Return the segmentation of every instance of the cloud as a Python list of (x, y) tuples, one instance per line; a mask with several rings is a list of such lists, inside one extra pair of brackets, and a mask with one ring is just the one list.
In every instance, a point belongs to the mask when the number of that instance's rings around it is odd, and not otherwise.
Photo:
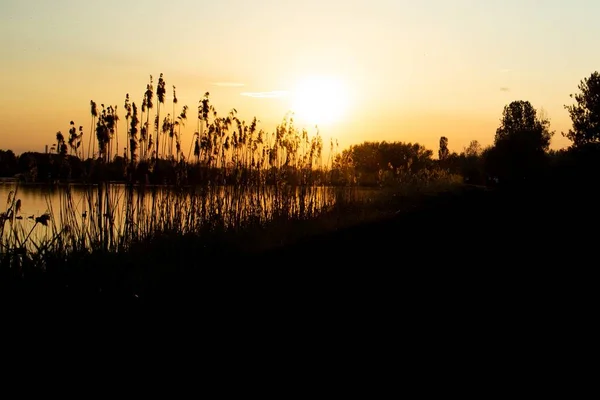
[(501, 86), (500, 91), (505, 92), (507, 92), (511, 90), (507, 87), (502, 87)]
[(504, 72), (505, 73), (513, 71), (513, 70), (509, 68), (504, 68), (506, 69), (500, 69), (500, 72)]
[(245, 92), (239, 93), (243, 96), (251, 97), (256, 98), (272, 98), (283, 97), (288, 95), (288, 91), (270, 91), (266, 92)]
[(216, 86), (223, 87), (241, 87), (246, 85), (244, 83), (230, 82), (213, 82), (212, 84)]

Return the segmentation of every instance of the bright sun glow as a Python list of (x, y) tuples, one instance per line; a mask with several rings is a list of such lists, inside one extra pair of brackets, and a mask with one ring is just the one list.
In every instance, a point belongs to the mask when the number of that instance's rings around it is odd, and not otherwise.
[(340, 121), (346, 111), (348, 104), (348, 94), (346, 88), (340, 80), (329, 77), (309, 77), (299, 82), (294, 93), (292, 109), (297, 119), (312, 124), (320, 125), (332, 123)]

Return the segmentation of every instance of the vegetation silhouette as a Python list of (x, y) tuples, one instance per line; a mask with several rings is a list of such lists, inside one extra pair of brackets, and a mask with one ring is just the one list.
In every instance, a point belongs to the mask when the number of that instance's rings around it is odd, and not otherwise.
[(543, 168), (553, 132), (548, 131), (549, 121), (543, 117), (538, 117), (537, 112), (528, 101), (514, 101), (504, 108), (500, 126), (496, 132), (494, 145), (486, 154), (487, 172), (504, 183), (518, 184), (535, 178)]
[[(296, 128), (292, 115), (287, 115), (271, 134), (259, 128), (256, 117), (249, 124), (239, 119), (235, 109), (221, 116), (210, 103), (209, 92), (199, 100), (195, 128), (187, 158), (181, 148), (181, 135), (187, 119), (187, 106), (182, 106), (176, 118), (177, 97), (173, 86), (172, 112), (159, 124), (160, 109), (165, 110), (165, 80), (160, 74), (155, 114), (153, 78), (147, 86), (140, 111), (127, 94), (124, 104), (127, 143), (122, 156), (111, 150), (113, 140), (117, 147), (119, 119), (116, 106), (90, 104), (94, 139), (88, 138), (88, 158), (83, 160), (84, 131), (71, 122), (67, 142), (59, 132), (51, 154), (0, 152), (0, 174), (25, 182), (85, 182), (91, 192), (84, 222), (76, 218), (72, 199), (61, 204), (61, 214), (71, 216), (69, 229), (59, 226), (49, 242), (33, 243), (35, 230), (53, 225), (56, 212), (31, 216), (30, 229), (21, 228), (28, 219), (22, 217), (17, 185), (0, 220), (2, 292), (19, 300), (39, 302), (61, 293), (59, 302), (86, 298), (103, 303), (146, 305), (201, 302), (206, 293), (245, 295), (271, 309), (304, 297), (306, 288), (312, 288), (311, 305), (340, 296), (378, 306), (375, 315), (389, 314), (398, 289), (421, 297), (422, 305), (448, 295), (454, 300), (442, 307), (477, 307), (456, 294), (462, 290), (489, 299), (518, 278), (528, 288), (559, 270), (553, 266), (584, 263), (594, 245), (594, 237), (584, 234), (581, 226), (599, 223), (595, 208), (600, 169), (600, 79), (597, 71), (580, 83), (574, 105), (567, 106), (574, 126), (565, 136), (573, 143), (568, 149), (550, 151), (552, 135), (549, 119), (526, 100), (516, 100), (505, 106), (491, 147), (483, 148), (475, 139), (459, 153), (451, 151), (451, 141), (442, 135), (437, 154), (417, 143), (389, 142), (363, 142), (342, 151), (332, 142), (325, 158), (321, 137)], [(118, 228), (111, 180), (126, 183), (124, 228)], [(312, 188), (333, 188), (331, 201), (321, 208)], [(235, 187), (233, 199), (208, 205), (222, 187)], [(151, 200), (149, 209), (139, 206), (140, 191)], [(171, 185), (165, 197), (150, 183)], [(546, 248), (559, 237), (561, 246)], [(265, 211), (266, 198), (275, 211)], [(251, 206), (242, 206), (250, 192)]]
[(580, 93), (569, 95), (576, 100), (576, 104), (564, 106), (568, 111), (573, 124), (572, 129), (563, 135), (573, 142), (573, 146), (578, 147), (591, 143), (598, 143), (600, 139), (600, 75), (596, 70), (589, 77), (582, 80), (579, 85)]

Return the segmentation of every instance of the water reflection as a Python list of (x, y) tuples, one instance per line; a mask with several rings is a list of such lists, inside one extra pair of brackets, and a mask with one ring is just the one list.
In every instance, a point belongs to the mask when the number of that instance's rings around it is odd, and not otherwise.
[[(20, 185), (1, 183), (0, 188), (0, 199), (8, 199), (11, 192), (16, 192), (15, 200), (21, 199), (20, 220), (14, 220), (13, 234), (17, 230), (22, 240), (35, 225), (35, 218), (47, 212), (51, 217), (48, 227), (37, 227), (31, 234), (32, 241), (40, 243), (57, 238), (73, 246), (100, 247), (117, 250), (127, 246), (132, 240), (141, 239), (157, 231), (171, 231), (183, 234), (209, 228), (223, 228), (240, 226), (248, 223), (262, 224), (276, 217), (289, 218), (311, 218), (334, 205), (343, 193), (341, 188), (322, 187), (225, 186), (174, 188), (164, 186), (146, 187), (130, 187), (122, 184), (49, 186), (43, 185)], [(5, 229), (4, 236), (10, 231)]]

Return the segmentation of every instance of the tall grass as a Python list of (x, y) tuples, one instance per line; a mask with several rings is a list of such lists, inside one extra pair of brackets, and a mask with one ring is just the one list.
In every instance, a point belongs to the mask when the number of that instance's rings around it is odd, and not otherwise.
[(267, 227), (271, 221), (297, 221), (314, 219), (334, 209), (337, 200), (343, 196), (347, 202), (355, 188), (341, 188), (257, 185), (181, 187), (117, 185), (104, 183), (99, 185), (66, 185), (58, 191), (58, 204), (47, 201), (47, 212), (41, 215), (26, 217), (20, 215), (21, 202), (18, 198), (18, 185), (9, 197), (6, 211), (0, 214), (0, 252), (6, 265), (33, 263), (37, 267), (44, 268), (44, 254), (65, 257), (79, 253), (108, 252), (125, 252), (138, 243), (149, 243), (157, 236), (171, 235), (175, 238), (190, 235), (209, 237), (213, 235)]
[[(96, 141), (90, 135), (86, 176), (98, 178), (81, 185), (63, 185), (57, 202), (48, 201), (46, 213), (22, 217), (17, 185), (8, 199), (6, 211), (0, 214), (0, 256), (4, 265), (21, 267), (26, 264), (43, 270), (47, 255), (64, 259), (79, 253), (122, 253), (141, 243), (149, 244), (158, 236), (170, 235), (175, 238), (187, 235), (205, 237), (263, 228), (274, 222), (305, 221), (336, 213), (338, 220), (344, 212), (355, 213), (357, 205), (373, 204), (382, 191), (359, 191), (356, 177), (350, 166), (333, 166), (336, 150), (332, 140), (327, 161), (323, 162), (323, 141), (318, 130), (312, 134), (295, 126), (292, 114), (287, 114), (271, 133), (261, 130), (255, 117), (249, 124), (239, 118), (235, 108), (222, 117), (210, 103), (208, 92), (198, 102), (196, 127), (187, 158), (181, 147), (181, 138), (186, 126), (188, 107), (184, 104), (176, 118), (176, 93), (173, 85), (172, 111), (159, 126), (160, 106), (165, 104), (166, 83), (161, 73), (158, 81), (156, 109), (154, 115), (154, 89), (152, 75), (144, 93), (140, 111), (127, 93), (124, 103), (126, 142), (120, 164), (115, 162), (119, 158), (117, 106), (101, 104), (100, 112), (91, 100), (91, 123)], [(452, 183), (454, 178), (442, 172), (391, 169), (380, 172), (377, 181), (380, 187), (393, 187), (396, 192), (414, 192), (438, 183)], [(82, 154), (83, 126), (77, 131), (72, 121), (69, 143), (76, 159)], [(69, 164), (64, 137), (57, 133), (56, 160), (59, 165)], [(117, 185), (110, 182), (107, 171), (117, 165), (126, 184)], [(113, 139), (116, 150), (113, 155)]]
[[(96, 185), (66, 185), (59, 188), (54, 202), (48, 197), (46, 212), (39, 215), (22, 216), (21, 211), (22, 203), (18, 197), (19, 189), (18, 184), (8, 198), (6, 211), (0, 214), (0, 264), (20, 269), (26, 264), (29, 268), (44, 269), (48, 256), (65, 260), (75, 254), (110, 253), (126, 252), (139, 243), (150, 247), (154, 239), (167, 236), (176, 241), (185, 235), (212, 240), (216, 237), (233, 237), (237, 233), (254, 231), (259, 234), (277, 225), (279, 236), (301, 236), (302, 232), (292, 232), (294, 226), (301, 231), (306, 229), (305, 221), (327, 220), (321, 227), (336, 228), (394, 211), (389, 207), (401, 207), (401, 197), (429, 191), (438, 191), (456, 182), (452, 176), (423, 176), (392, 186), (365, 189), (355, 186), (280, 185), (260, 184), (249, 185), (159, 186), (140, 186), (103, 183)], [(393, 197), (396, 204), (388, 203)]]
[[(171, 98), (172, 112), (162, 119), (160, 113), (167, 101), (166, 80), (161, 72), (155, 89), (152, 74), (142, 96), (140, 109), (130, 95), (126, 93), (124, 105), (125, 117), (121, 122), (117, 114), (117, 106), (101, 102), (98, 110), (96, 101), (90, 100), (91, 118), (87, 158), (93, 161), (87, 163), (86, 178), (94, 177), (94, 184), (99, 181), (93, 171), (117, 160), (122, 155), (129, 171), (138, 171), (129, 175), (125, 169), (119, 177), (142, 183), (157, 175), (156, 170), (168, 170), (172, 175), (175, 168), (179, 167), (179, 178), (196, 177), (195, 183), (208, 183), (215, 184), (230, 183), (234, 179), (239, 184), (240, 180), (267, 179), (272, 183), (283, 180), (306, 184), (318, 176), (321, 181), (324, 176), (315, 173), (325, 171), (331, 165), (333, 145), (325, 166), (322, 159), (323, 141), (318, 131), (314, 135), (295, 126), (292, 114), (287, 114), (273, 132), (268, 132), (260, 128), (257, 117), (248, 122), (239, 118), (235, 107), (221, 116), (210, 102), (210, 94), (206, 91), (199, 101), (195, 121), (188, 124), (188, 106), (184, 105), (177, 111), (178, 101), (174, 85)], [(82, 126), (77, 132), (71, 122), (69, 143), (76, 158), (83, 158), (83, 148), (77, 152), (84, 135)], [(182, 138), (189, 126), (196, 128), (190, 136), (190, 146), (187, 156), (182, 146)], [(119, 127), (122, 123), (126, 124), (120, 131), (126, 133), (127, 139), (122, 153), (119, 147)], [(57, 137), (56, 153), (63, 155), (64, 139), (60, 133)]]

